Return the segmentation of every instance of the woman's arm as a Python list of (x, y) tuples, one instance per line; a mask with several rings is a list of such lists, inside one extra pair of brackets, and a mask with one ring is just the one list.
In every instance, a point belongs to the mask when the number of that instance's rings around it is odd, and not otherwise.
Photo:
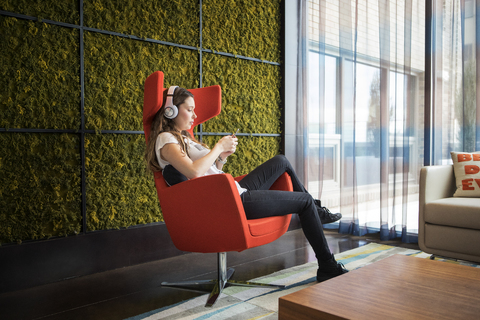
[[(160, 151), (161, 157), (171, 164), (179, 171), (189, 179), (203, 176), (221, 154), (234, 153), (238, 138), (231, 136), (226, 136), (221, 139), (218, 142), (210, 152), (203, 157), (195, 161), (192, 160), (182, 152), (180, 145), (172, 143), (166, 144)], [(217, 166), (218, 168), (218, 161)]]

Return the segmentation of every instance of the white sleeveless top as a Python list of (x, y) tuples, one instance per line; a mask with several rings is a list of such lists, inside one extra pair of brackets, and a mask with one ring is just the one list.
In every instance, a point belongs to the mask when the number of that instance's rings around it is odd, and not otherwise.
[[(174, 135), (168, 132), (163, 132), (159, 134), (156, 140), (155, 151), (157, 160), (161, 168), (164, 169), (170, 163), (167, 161), (162, 159), (160, 155), (160, 151), (165, 145), (170, 143), (179, 144), (178, 140), (176, 139)], [(184, 140), (187, 146), (189, 154), (192, 161), (195, 161), (203, 157), (208, 154), (210, 150), (188, 138), (184, 136)], [(215, 174), (223, 174), (224, 172), (217, 168), (215, 162), (207, 171), (204, 176)], [(240, 194), (248, 190), (242, 187), (235, 180), (235, 183)]]

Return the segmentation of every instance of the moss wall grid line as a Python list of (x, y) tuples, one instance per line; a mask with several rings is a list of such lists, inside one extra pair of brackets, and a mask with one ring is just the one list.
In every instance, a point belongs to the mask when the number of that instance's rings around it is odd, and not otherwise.
[(263, 63), (281, 66), (281, 63), (237, 54), (199, 47), (184, 45), (172, 42), (165, 41), (148, 38), (111, 31), (78, 25), (60, 22), (46, 19), (42, 19), (35, 17), (11, 12), (0, 10), (0, 15), (13, 17), (26, 20), (30, 20), (69, 28), (82, 29), (87, 31), (106, 34), (135, 40), (155, 43), (169, 46), (173, 46), (190, 50), (201, 52), (216, 54), (229, 57)]
[(40, 19), (50, 21), (56, 21), (71, 24), (78, 24), (81, 17), (79, 13), (79, 0), (65, 0), (59, 1), (37, 0), (3, 0), (0, 4), (0, 10), (4, 10), (5, 12), (21, 14), (33, 17), (37, 17)]
[[(161, 64), (154, 69), (146, 68), (147, 73), (159, 70), (164, 70), (167, 76), (166, 81), (186, 87), (203, 87), (205, 79), (212, 80), (210, 73), (216, 71), (210, 70), (205, 71), (204, 53), (209, 57), (207, 61), (211, 66), (212, 56), (218, 57), (219, 61), (223, 59), (231, 59), (229, 63), (240, 65), (236, 61), (242, 60), (248, 67), (250, 63), (271, 66), (266, 68), (260, 67), (268, 78), (277, 73), (276, 69), (281, 65), (278, 56), (278, 52), (264, 54), (257, 44), (248, 41), (252, 41), (251, 35), (257, 32), (244, 24), (243, 28), (247, 31), (247, 42), (242, 42), (241, 46), (250, 47), (254, 50), (234, 50), (228, 52), (236, 40), (228, 39), (226, 47), (222, 45), (216, 46), (212, 38), (212, 24), (207, 20), (210, 30), (206, 32), (204, 26), (204, 17), (211, 13), (209, 8), (215, 4), (215, 0), (184, 1), (173, 0), (165, 4), (176, 7), (180, 10), (194, 12), (187, 7), (196, 6), (194, 15), (188, 12), (189, 16), (181, 33), (175, 28), (170, 30), (168, 36), (151, 36), (151, 25), (156, 23), (148, 20), (145, 25), (134, 26), (120, 25), (115, 21), (109, 25), (108, 16), (112, 9), (104, 10), (99, 10), (99, 6), (106, 9), (105, 5), (112, 7), (119, 6), (125, 8), (135, 2), (134, 8), (151, 5), (159, 2), (155, 0), (134, 1), (128, 0), (117, 2), (106, 0), (67, 0), (59, 2), (51, 0), (3, 0), (0, 4), (0, 17), (13, 18), (33, 23), (35, 28), (41, 25), (49, 25), (77, 31), (78, 38), (76, 54), (78, 58), (78, 81), (80, 94), (78, 106), (79, 117), (73, 117), (81, 122), (74, 126), (69, 125), (63, 128), (36, 126), (38, 127), (20, 126), (0, 126), (1, 138), (13, 133), (21, 133), (20, 139), (27, 135), (42, 135), (51, 136), (50, 140), (61, 135), (70, 135), (77, 136), (77, 158), (80, 162), (80, 179), (82, 220), (79, 225), (63, 226), (62, 233), (48, 231), (44, 232), (34, 231), (35, 235), (11, 235), (11, 240), (3, 238), (0, 231), (0, 243), (53, 237), (74, 234), (94, 232), (102, 232), (100, 230), (130, 227), (136, 223), (157, 223), (161, 217), (161, 212), (154, 213), (155, 218), (146, 216), (134, 219), (135, 214), (130, 216), (122, 216), (120, 220), (108, 219), (112, 212), (118, 212), (118, 208), (108, 207), (107, 211), (97, 209), (104, 206), (99, 200), (102, 196), (97, 199), (86, 199), (94, 194), (87, 191), (93, 187), (93, 180), (89, 180), (87, 167), (98, 172), (113, 174), (113, 180), (118, 174), (123, 175), (123, 179), (129, 179), (129, 172), (133, 172), (137, 178), (137, 174), (139, 159), (135, 160), (135, 164), (121, 165), (121, 161), (108, 166), (87, 155), (92, 155), (92, 146), (89, 150), (87, 141), (97, 141), (98, 149), (107, 150), (111, 140), (115, 144), (133, 147), (128, 141), (134, 140), (141, 147), (144, 143), (140, 136), (144, 133), (138, 125), (129, 126), (125, 128), (120, 128), (116, 125), (108, 128), (101, 126), (90, 126), (86, 116), (91, 116), (90, 109), (86, 110), (88, 105), (86, 89), (91, 88), (86, 71), (86, 60), (85, 35), (90, 34), (96, 34), (100, 37), (110, 37), (118, 42), (132, 45), (131, 41), (138, 42), (140, 47), (144, 47), (149, 44), (174, 48), (169, 51), (173, 53), (177, 50), (186, 50), (197, 56), (197, 70), (193, 75), (196, 80), (192, 78), (185, 83), (181, 83), (185, 76), (174, 75), (172, 71), (165, 70)], [(244, 163), (249, 160), (252, 167), (235, 167), (233, 163), (230, 163), (233, 175), (247, 172), (268, 158), (278, 153), (281, 133), (277, 130), (260, 131), (256, 129), (253, 133), (244, 132), (238, 133), (243, 145), (243, 151), (234, 156), (244, 159), (238, 163)], [(219, 122), (210, 129), (206, 133), (204, 124), (198, 127), (196, 133), (198, 137), (208, 143), (215, 143), (221, 136), (230, 134), (235, 128), (230, 128), (231, 124)], [(262, 8), (262, 16), (275, 17), (276, 7), (280, 1), (274, 0), (260, 0), (263, 6), (272, 6), (272, 8)], [(188, 40), (190, 30), (195, 28), (188, 27), (197, 19), (199, 27), (198, 42)], [(252, 0), (246, 0), (241, 5), (252, 8), (259, 4)], [(129, 10), (119, 10), (124, 20), (128, 20)], [(116, 200), (125, 203), (115, 198), (115, 192), (109, 196), (109, 203), (114, 204)], [(232, 2), (225, 0), (216, 0), (219, 6), (228, 5)], [(204, 37), (207, 33), (209, 48), (204, 47)], [(0, 153), (0, 171), (5, 159)], [(228, 15), (230, 20), (234, 18), (235, 13), (231, 10)], [(116, 171), (120, 168), (131, 168), (122, 173)], [(99, 19), (95, 18), (95, 14), (102, 15), (106, 18)], [(257, 74), (258, 78), (254, 81), (261, 81), (262, 74)], [(276, 97), (278, 86), (271, 94)], [(279, 108), (278, 101), (274, 102), (274, 108)], [(58, 230), (59, 223), (55, 222), (54, 229)], [(0, 220), (4, 221), (4, 217), (0, 211)], [(267, 42), (279, 35), (275, 35), (266, 40)], [(268, 61), (268, 57), (273, 57), (274, 61)], [(231, 95), (226, 94), (227, 99), (231, 100)], [(141, 202), (145, 205), (151, 206), (153, 204)], [(227, 102), (225, 108), (231, 108)], [(114, 169), (104, 171), (106, 167)], [(90, 214), (94, 209), (96, 214)], [(226, 83), (219, 83), (224, 87)], [(72, 220), (68, 218), (65, 223)], [(228, 23), (223, 26), (228, 28)], [(258, 9), (252, 9), (251, 13)], [(261, 152), (264, 148), (267, 152)], [(121, 166), (115, 170), (115, 166)], [(152, 196), (156, 201), (156, 195)], [(188, 70), (192, 70), (191, 65)], [(98, 212), (103, 212), (98, 216)], [(109, 182), (108, 178), (105, 183)], [(107, 139), (112, 134), (111, 138)]]
[[(66, 130), (44, 129), (35, 129), (19, 128), (21, 129), (13, 128), (8, 129), (4, 128), (0, 128), (0, 132), (21, 133), (80, 133), (80, 130)], [(84, 133), (88, 133), (105, 134), (144, 134), (144, 131), (139, 131), (117, 130), (83, 130)], [(240, 132), (236, 135), (243, 136), (249, 136), (266, 137), (281, 136), (281, 134), (255, 133), (240, 133)], [(203, 136), (214, 135), (223, 136), (232, 134), (232, 132), (195, 132), (196, 135), (205, 135)]]
[(83, 0), (79, 0), (80, 22), (80, 78), (81, 98), (80, 102), (81, 122), (80, 143), (81, 169), (81, 193), (82, 205), (81, 209), (82, 221), (82, 233), (84, 234), (88, 231), (87, 226), (87, 201), (86, 168), (86, 161), (85, 138), (85, 76), (84, 49), (83, 8)]
[(18, 128), (0, 128), (0, 132), (20, 133), (77, 133), (80, 131), (76, 130), (67, 130), (47, 129), (38, 129)]

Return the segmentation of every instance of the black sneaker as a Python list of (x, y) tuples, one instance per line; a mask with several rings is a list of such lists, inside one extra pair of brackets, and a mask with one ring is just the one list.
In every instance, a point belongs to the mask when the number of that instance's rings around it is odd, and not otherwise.
[(317, 210), (319, 216), (322, 224), (327, 224), (332, 223), (341, 219), (342, 217), (341, 213), (331, 213), (329, 209), (321, 206), (321, 201), (319, 200), (314, 200)]
[(345, 267), (341, 262), (337, 263), (332, 253), (332, 258), (326, 261), (322, 261), (317, 271), (317, 281), (320, 282), (324, 281), (343, 274), (347, 273), (348, 271)]

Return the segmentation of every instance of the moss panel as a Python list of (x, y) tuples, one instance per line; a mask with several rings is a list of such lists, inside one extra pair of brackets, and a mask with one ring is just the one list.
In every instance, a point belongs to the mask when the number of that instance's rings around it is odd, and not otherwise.
[(0, 127), (19, 128), (76, 129), (80, 127), (79, 36), (78, 30), (12, 18), (0, 16), (0, 81)]
[(249, 133), (281, 133), (281, 96), (280, 92), (281, 84), (281, 71), (279, 66), (239, 59), (231, 58), (213, 54), (204, 54), (203, 59), (203, 86), (218, 84), (222, 87), (222, 111), (220, 115), (209, 121), (204, 126), (204, 132), (229, 132), (240, 127), (240, 132)]
[(219, 0), (203, 0), (203, 48), (261, 59), (266, 61), (280, 62), (281, 56), (281, 21), (282, 17), (281, 4), (282, 0), (245, 0), (241, 1)]
[(169, 1), (147, 0), (126, 0), (122, 1), (110, 0), (92, 0), (84, 2), (84, 20), (85, 26), (105, 30), (117, 32), (130, 35), (198, 47), (199, 45), (199, 6), (198, 1), (190, 0), (173, 0)]
[(79, 24), (79, 0), (64, 0), (60, 1), (56, 0), (2, 0), (0, 3), (0, 10), (3, 10), (44, 19), (73, 24)]
[(22, 242), (22, 240), (41, 239), (57, 236), (64, 236), (78, 233), (81, 229), (81, 188), (79, 142), (77, 135), (67, 134), (10, 133), (1, 133), (0, 138), (0, 243)]
[(152, 175), (147, 175), (143, 157), (145, 146), (144, 135), (107, 134), (97, 135), (86, 135), (85, 146), (86, 150), (87, 200), (87, 231), (113, 229), (161, 221), (162, 217)]
[[(227, 162), (224, 166), (223, 171), (230, 174), (235, 177), (249, 173), (259, 165), (271, 158), (280, 153), (280, 137), (264, 137), (240, 136), (238, 138), (239, 143), (237, 147), (236, 152), (228, 157)], [(215, 144), (222, 136), (204, 136), (202, 141), (212, 148)]]
[(199, 84), (199, 71), (198, 52), (191, 50), (128, 39), (96, 33), (85, 32), (85, 120), (87, 129), (104, 130), (142, 130), (143, 91), (145, 79), (155, 71), (163, 71), (165, 75), (165, 86), (177, 85), (189, 88), (197, 88)]

